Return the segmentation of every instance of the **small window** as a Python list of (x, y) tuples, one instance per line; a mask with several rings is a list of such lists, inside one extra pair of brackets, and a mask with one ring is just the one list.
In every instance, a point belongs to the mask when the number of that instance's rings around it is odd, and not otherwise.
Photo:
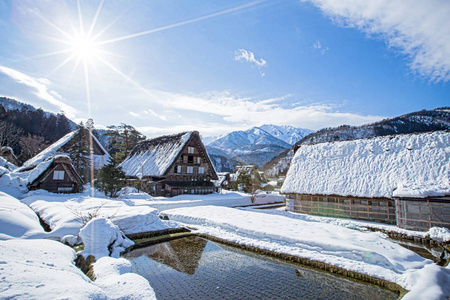
[(190, 146), (188, 148), (188, 153), (190, 154), (194, 154), (194, 152), (195, 148)]
[(199, 174), (204, 174), (205, 173), (205, 169), (203, 167), (199, 167)]
[(53, 180), (64, 180), (64, 173), (66, 172), (62, 171), (54, 171), (53, 174)]
[(182, 167), (181, 166), (177, 166), (177, 173), (181, 173), (182, 171)]
[(188, 166), (187, 169), (187, 173), (193, 173), (193, 167), (192, 166)]
[(194, 163), (194, 157), (192, 156), (188, 156), (188, 158), (187, 162), (191, 164)]
[(199, 157), (197, 157), (197, 164), (200, 164), (201, 162), (201, 158)]

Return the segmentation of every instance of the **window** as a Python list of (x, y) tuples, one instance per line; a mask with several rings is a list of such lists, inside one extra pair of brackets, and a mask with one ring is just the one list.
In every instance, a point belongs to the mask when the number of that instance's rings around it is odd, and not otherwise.
[(204, 174), (205, 173), (205, 169), (203, 167), (199, 167), (199, 174)]
[(190, 146), (188, 148), (188, 153), (190, 154), (194, 154), (194, 152), (195, 148)]
[(187, 162), (191, 164), (194, 163), (194, 157), (192, 156), (188, 156), (188, 158)]
[(197, 157), (197, 164), (200, 164), (201, 162), (201, 158), (199, 157)]
[(192, 166), (188, 166), (187, 169), (187, 173), (193, 173), (193, 167)]
[(64, 173), (66, 172), (62, 171), (54, 171), (53, 174), (53, 180), (64, 180)]
[(175, 166), (174, 169), (174, 173), (181, 173), (181, 166)]

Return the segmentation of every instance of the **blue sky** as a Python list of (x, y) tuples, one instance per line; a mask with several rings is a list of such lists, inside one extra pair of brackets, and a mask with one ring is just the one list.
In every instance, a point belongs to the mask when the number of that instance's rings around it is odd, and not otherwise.
[(270, 1), (172, 1), (168, 0), (136, 1), (0, 1), (0, 95), (14, 98), (52, 112), (63, 111), (76, 122), (92, 117), (97, 128), (123, 122), (134, 126), (149, 137), (189, 130), (199, 130), (205, 137), (265, 124), (288, 125), (316, 130), (344, 124), (359, 125), (423, 109), (450, 106), (450, 1), (413, 1), (389, 0), (367, 1), (352, 0)]

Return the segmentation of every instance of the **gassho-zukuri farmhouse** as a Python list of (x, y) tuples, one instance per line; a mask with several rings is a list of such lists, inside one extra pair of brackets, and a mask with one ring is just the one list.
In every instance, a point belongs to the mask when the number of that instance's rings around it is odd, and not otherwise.
[(395, 224), (403, 228), (419, 230), (427, 230), (434, 226), (450, 228), (450, 131), (437, 131), (426, 133), (397, 135), (347, 141), (322, 143), (311, 145), (303, 145), (297, 149), (281, 190), (287, 197), (287, 210), (295, 212), (337, 217), (342, 217)]

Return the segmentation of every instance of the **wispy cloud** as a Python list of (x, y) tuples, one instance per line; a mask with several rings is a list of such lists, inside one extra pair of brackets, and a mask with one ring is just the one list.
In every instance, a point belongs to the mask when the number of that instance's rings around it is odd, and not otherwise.
[(259, 100), (244, 98), (225, 92), (217, 92), (195, 96), (170, 93), (159, 91), (159, 97), (165, 99), (166, 106), (176, 110), (182, 110), (188, 112), (203, 113), (217, 116), (218, 125), (214, 129), (214, 134), (219, 134), (225, 132), (224, 128), (229, 127), (243, 128), (255, 126), (267, 123), (282, 125), (290, 125), (317, 130), (325, 127), (338, 126), (343, 124), (354, 125), (360, 125), (381, 120), (383, 116), (368, 116), (351, 113), (339, 112), (336, 105), (320, 102), (315, 102), (292, 104), (292, 101), (287, 101), (288, 98), (294, 99), (294, 96), (290, 95), (283, 97), (271, 99)]
[(63, 102), (63, 98), (55, 91), (54, 91), (49, 88), (50, 82), (46, 79), (39, 78), (35, 78), (13, 69), (4, 66), (0, 66), (0, 72), (6, 75), (18, 83), (25, 85), (33, 89), (32, 93), (40, 99), (45, 101), (50, 104), (65, 112), (68, 118), (74, 118), (76, 113), (76, 109), (69, 105)]
[(234, 60), (249, 63), (253, 66), (256, 66), (260, 72), (261, 76), (265, 76), (265, 73), (261, 71), (261, 68), (266, 67), (267, 67), (267, 62), (263, 58), (257, 59), (255, 57), (253, 52), (243, 49), (238, 49), (240, 50), (235, 51), (235, 56)]
[(437, 0), (418, 1), (386, 0), (369, 1), (361, 0), (302, 0), (311, 2), (320, 8), (324, 13), (337, 22), (345, 26), (357, 28), (372, 37), (381, 38), (391, 47), (399, 50), (408, 57), (411, 70), (423, 77), (436, 81), (450, 81), (450, 17), (450, 2)]
[(129, 114), (134, 117), (139, 118), (148, 118), (148, 116), (152, 116), (164, 121), (168, 120), (167, 119), (166, 116), (161, 114), (157, 114), (156, 112), (151, 109), (146, 109), (148, 110), (144, 110), (141, 112), (136, 112), (130, 111)]
[(322, 45), (320, 41), (316, 40), (317, 41), (313, 44), (312, 48), (318, 51), (323, 55), (325, 55), (329, 50), (329, 48), (327, 47), (322, 47)]

